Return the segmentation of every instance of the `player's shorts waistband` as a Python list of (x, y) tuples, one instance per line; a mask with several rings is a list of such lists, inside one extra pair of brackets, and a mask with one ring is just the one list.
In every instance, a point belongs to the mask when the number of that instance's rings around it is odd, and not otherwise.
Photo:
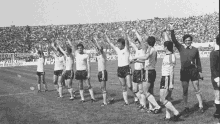
[(125, 66), (121, 66), (119, 67), (118, 65), (118, 68), (124, 68), (129, 67), (131, 66), (127, 65)]

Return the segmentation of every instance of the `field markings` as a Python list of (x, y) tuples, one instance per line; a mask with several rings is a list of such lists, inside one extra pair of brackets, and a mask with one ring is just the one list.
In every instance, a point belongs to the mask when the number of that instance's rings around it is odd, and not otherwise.
[(10, 94), (12, 93), (1, 95), (0, 96), (1, 97), (11, 96), (20, 95), (25, 95), (32, 94), (36, 94), (36, 92), (35, 91), (31, 91), (29, 92), (25, 92)]

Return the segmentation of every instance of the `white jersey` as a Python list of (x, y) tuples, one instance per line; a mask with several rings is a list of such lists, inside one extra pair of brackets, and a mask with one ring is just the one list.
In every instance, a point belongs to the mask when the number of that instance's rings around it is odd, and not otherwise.
[(106, 55), (104, 52), (103, 55), (99, 55), (97, 56), (98, 66), (98, 71), (102, 71), (106, 70)]
[(65, 70), (72, 70), (73, 68), (73, 63), (74, 63), (73, 59), (69, 56), (67, 56), (66, 59), (66, 66)]
[(167, 76), (171, 75), (171, 74), (174, 70), (175, 65), (176, 63), (176, 59), (174, 54), (169, 54), (165, 55), (165, 57), (163, 58), (162, 67), (162, 76)]
[(157, 50), (153, 47), (149, 48), (148, 47), (147, 53), (149, 53), (149, 57), (148, 60), (145, 60), (145, 66), (147, 70), (151, 70), (155, 69), (155, 68), (157, 61)]
[(39, 58), (37, 61), (37, 72), (44, 72), (44, 58)]
[(87, 62), (89, 59), (89, 55), (87, 54), (81, 54), (77, 53), (75, 54), (76, 64), (76, 70), (87, 70)]
[[(142, 63), (135, 63), (134, 66), (135, 71), (136, 70), (140, 70), (144, 68), (144, 64)], [(141, 50), (136, 50), (135, 57), (137, 57), (144, 56), (145, 52), (144, 54), (144, 50), (140, 49)]]
[(130, 54), (129, 50), (125, 47), (125, 48), (121, 50), (118, 48), (116, 50), (118, 57), (118, 67), (121, 67), (126, 66), (130, 64)]
[(64, 68), (64, 56), (60, 56), (59, 58), (59, 56), (55, 56), (55, 59), (54, 70), (63, 70)]

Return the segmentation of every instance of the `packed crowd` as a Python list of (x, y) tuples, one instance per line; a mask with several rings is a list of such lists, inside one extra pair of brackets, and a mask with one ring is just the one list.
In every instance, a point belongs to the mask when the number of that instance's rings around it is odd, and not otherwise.
[[(176, 32), (178, 40), (186, 33), (192, 34), (194, 38), (194, 42), (208, 42), (213, 41), (213, 39), (219, 32), (219, 13), (212, 13), (214, 14), (209, 14), (201, 16), (194, 16), (186, 18), (170, 18), (172, 17), (164, 18), (157, 18), (145, 20), (132, 21), (120, 22), (107, 23), (85, 24), (61, 25), (36, 26), (18, 26), (4, 27), (0, 27), (0, 53), (13, 52), (29, 52), (33, 50), (33, 46), (39, 42), (43, 42), (46, 44), (55, 38), (57, 38), (61, 41), (65, 41), (67, 37), (72, 40), (79, 42), (83, 42), (86, 49), (91, 48), (91, 44), (89, 40), (88, 40), (91, 33), (94, 32), (108, 30), (110, 34), (109, 34), (113, 41), (120, 37), (119, 28), (132, 29), (138, 27), (137, 31), (141, 34), (154, 35), (157, 39), (156, 45), (161, 45), (160, 37), (161, 39), (161, 30), (170, 22), (174, 22), (177, 30)], [(102, 40), (101, 34), (97, 33), (98, 37)], [(105, 44), (106, 48), (110, 48), (111, 47)], [(134, 38), (136, 36), (131, 34), (131, 37)]]

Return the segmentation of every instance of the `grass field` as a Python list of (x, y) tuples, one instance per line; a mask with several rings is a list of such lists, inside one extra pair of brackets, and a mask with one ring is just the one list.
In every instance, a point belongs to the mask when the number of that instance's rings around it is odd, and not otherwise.
[[(93, 103), (90, 102), (90, 96), (88, 92), (85, 93), (86, 102), (82, 104), (79, 103), (80, 97), (77, 93), (77, 99), (73, 101), (69, 101), (69, 95), (66, 89), (64, 92), (64, 99), (57, 99), (57, 95), (54, 89), (52, 77), (53, 75), (53, 65), (48, 65), (45, 67), (46, 75), (46, 81), (48, 85), (49, 92), (43, 93), (39, 93), (30, 90), (30, 86), (34, 86), (36, 90), (36, 66), (16, 67), (0, 68), (0, 124), (163, 124), (168, 123), (163, 121), (162, 119), (165, 115), (165, 110), (161, 113), (157, 115), (139, 112), (134, 104), (129, 105), (128, 107), (122, 107), (123, 102), (121, 90), (116, 74), (117, 66), (117, 61), (110, 61), (108, 64), (109, 80), (107, 86), (108, 91), (111, 96), (115, 98), (115, 103), (104, 107), (100, 107), (102, 100), (102, 96), (99, 83), (97, 81), (97, 63), (92, 63), (92, 76), (91, 80), (97, 102)], [(197, 100), (192, 88), (192, 84), (190, 84), (189, 93), (189, 103), (191, 111), (192, 111), (189, 117), (185, 118), (181, 117), (181, 121), (175, 123), (184, 124), (201, 124), (206, 123), (211, 124), (217, 122), (212, 116), (215, 109), (213, 99), (214, 99), (213, 90), (210, 80), (209, 59), (202, 59), (202, 63), (204, 79), (200, 84), (203, 97), (206, 104), (206, 110), (204, 114), (197, 114)], [(174, 104), (178, 110), (183, 111), (182, 94), (182, 88), (179, 79), (179, 74), (180, 64), (178, 60), (175, 70), (175, 88), (173, 92)], [(159, 59), (156, 70), (157, 70), (157, 78), (155, 84), (155, 89), (154, 91), (156, 99), (159, 100), (159, 83), (161, 75), (161, 59)], [(78, 85), (74, 79), (74, 90), (76, 90)], [(132, 104), (133, 99), (130, 93), (129, 100)], [(175, 122), (168, 122), (173, 123)]]

